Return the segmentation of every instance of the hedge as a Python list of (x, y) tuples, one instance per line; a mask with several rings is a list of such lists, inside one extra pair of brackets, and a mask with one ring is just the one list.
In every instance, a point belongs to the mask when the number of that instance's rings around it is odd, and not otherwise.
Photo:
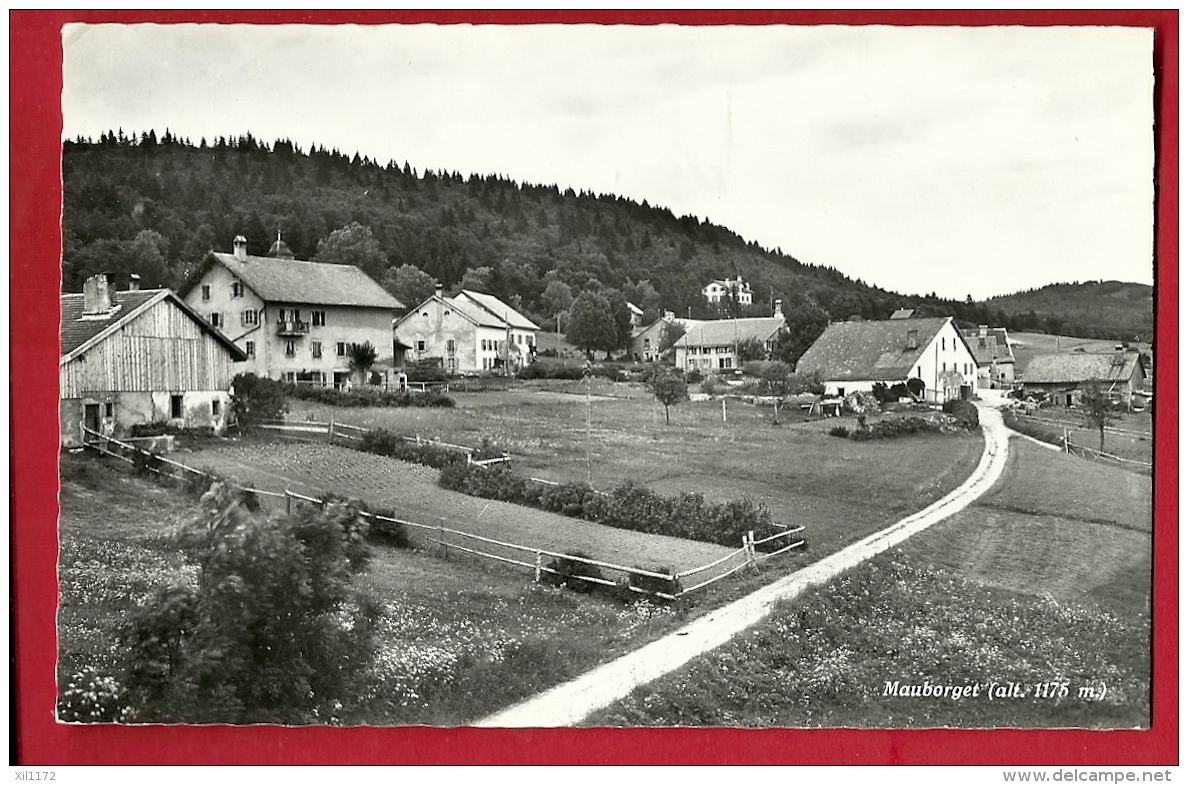
[(944, 403), (942, 407), (942, 411), (953, 416), (960, 425), (968, 430), (973, 430), (979, 428), (979, 415), (976, 405), (967, 401), (957, 400), (952, 400)]
[(585, 484), (572, 483), (554, 486), (529, 480), (503, 464), (487, 467), (457, 462), (442, 468), (439, 480), (441, 487), (471, 495), (535, 507), (618, 528), (690, 539), (737, 547), (746, 533), (753, 531), (759, 539), (782, 530), (772, 523), (770, 509), (748, 498), (719, 503), (707, 502), (701, 494), (692, 493), (664, 496), (642, 485), (628, 481), (618, 486), (609, 494), (600, 493)]
[(381, 428), (368, 431), (362, 436), (358, 449), (362, 451), (386, 456), (409, 462), (440, 469), (453, 464), (467, 462), (465, 453), (428, 442), (419, 443), (407, 441), (399, 434)]
[(1039, 423), (1022, 419), (1013, 411), (1009, 409), (1005, 409), (1002, 414), (1004, 423), (1008, 428), (1042, 441), (1064, 447), (1064, 435), (1063, 430), (1058, 432), (1052, 428)]
[(314, 401), (340, 407), (436, 407), (451, 408), (455, 406), (455, 400), (444, 393), (436, 391), (417, 392), (407, 391), (388, 392), (381, 389), (366, 387), (350, 390), (337, 390), (326, 387), (311, 387), (293, 384), (285, 384), (285, 394), (291, 398)]
[(930, 419), (919, 417), (910, 416), (882, 420), (867, 428), (854, 430), (850, 435), (851, 439), (860, 441), (895, 438), (925, 432), (939, 433), (941, 429), (940, 423)]

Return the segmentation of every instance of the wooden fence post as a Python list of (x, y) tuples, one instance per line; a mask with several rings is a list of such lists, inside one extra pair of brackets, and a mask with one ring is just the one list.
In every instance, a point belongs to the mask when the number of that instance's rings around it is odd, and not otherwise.
[(327, 433), (327, 442), (332, 443), (334, 434), (334, 417), (333, 413), (331, 413), (328, 424)]
[(540, 583), (542, 574), (542, 552), (538, 549), (535, 554), (534, 582)]
[(286, 515), (291, 515), (292, 509), (292, 498), (288, 489), (286, 488), (284, 492), (285, 502)]

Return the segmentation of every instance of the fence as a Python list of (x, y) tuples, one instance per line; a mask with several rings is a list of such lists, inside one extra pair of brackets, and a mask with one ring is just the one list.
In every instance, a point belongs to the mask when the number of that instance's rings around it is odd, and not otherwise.
[[(1031, 421), (1053, 429), (1060, 429), (1061, 435), (1052, 434), (1053, 442), (1062, 448), (1066, 454), (1070, 454), (1087, 459), (1111, 462), (1124, 468), (1134, 467), (1141, 472), (1153, 471), (1153, 462), (1130, 459), (1084, 446), (1074, 444), (1070, 436), (1071, 424), (1058, 420), (1035, 417), (1014, 412), (1013, 416), (1018, 419)], [(1135, 432), (1106, 428), (1107, 432), (1149, 440), (1151, 435)]]
[[(1084, 423), (1056, 418), (1044, 418), (1017, 412), (1015, 412), (1015, 416), (1021, 419), (1025, 419), (1049, 426), (1073, 430), (1086, 429)], [(1106, 426), (1105, 433), (1126, 436), (1137, 439), (1150, 441), (1153, 437), (1151, 433), (1114, 428)]]
[[(531, 569), (536, 582), (541, 582), (548, 575), (556, 576), (555, 581), (575, 581), (673, 601), (715, 583), (748, 566), (754, 568), (767, 559), (804, 545), (804, 539), (792, 541), (792, 536), (804, 531), (804, 526), (791, 528), (756, 541), (753, 531), (744, 536), (740, 548), (711, 563), (682, 572), (659, 572), (605, 562), (574, 554), (566, 554), (497, 540), (445, 527), (443, 523), (436, 526), (360, 511), (364, 518), (388, 522), (425, 533), (424, 539), (442, 548)], [(213, 475), (168, 459), (125, 442), (82, 427), (85, 446), (133, 465), (137, 462), (129, 454), (151, 455), (162, 465), (187, 473), (214, 479)], [(291, 512), (293, 500), (323, 506), (326, 501), (287, 490), (281, 493), (248, 487), (239, 487), (260, 496), (284, 500), (286, 513)], [(692, 576), (710, 572), (716, 568), (724, 570), (691, 587), (684, 587), (682, 582)], [(755, 548), (781, 539), (788, 538), (788, 543), (771, 552), (758, 553)], [(575, 564), (583, 564), (596, 569), (592, 574), (581, 574), (571, 567)], [(150, 466), (149, 470), (161, 475), (177, 478), (179, 474)], [(306, 423), (311, 427), (331, 425), (326, 432), (333, 435), (338, 425), (315, 423)], [(668, 586), (669, 592), (653, 588), (657, 583)], [(602, 569), (621, 577), (608, 579)], [(447, 445), (459, 449), (470, 450), (456, 445)], [(119, 451), (110, 449), (113, 444)]]
[[(336, 438), (344, 440), (348, 446), (357, 446), (361, 444), (364, 435), (369, 429), (337, 422), (332, 419), (328, 422), (268, 420), (259, 425), (261, 429), (283, 434), (287, 437), (302, 440), (303, 436), (310, 437), (326, 437), (318, 440), (333, 443)], [(420, 445), (425, 444), (466, 453), (469, 463), (485, 466), (501, 463), (511, 463), (510, 455), (506, 454), (494, 458), (478, 460), (473, 458), (474, 448), (433, 440), (423, 439), (419, 436), (408, 436), (400, 435), (401, 440)], [(306, 437), (305, 441), (314, 441)]]

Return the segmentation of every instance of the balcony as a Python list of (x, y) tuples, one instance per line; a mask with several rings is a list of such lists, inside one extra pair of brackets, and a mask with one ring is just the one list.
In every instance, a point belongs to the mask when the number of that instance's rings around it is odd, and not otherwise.
[(277, 335), (284, 337), (298, 337), (309, 333), (310, 327), (310, 323), (306, 321), (282, 321), (277, 323)]

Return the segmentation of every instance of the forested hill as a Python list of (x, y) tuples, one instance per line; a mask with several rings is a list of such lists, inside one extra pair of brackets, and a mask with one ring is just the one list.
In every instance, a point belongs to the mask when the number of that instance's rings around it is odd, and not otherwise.
[(1015, 329), (1047, 330), (1046, 313), (1015, 312), (975, 303), (899, 295), (851, 279), (834, 269), (805, 264), (777, 249), (765, 249), (720, 226), (618, 196), (559, 190), (555, 185), (522, 184), (498, 175), (415, 170), (406, 163), (381, 163), (315, 145), (306, 152), (286, 139), (267, 144), (248, 135), (195, 144), (165, 132), (126, 136), (121, 132), (64, 144), (64, 218), (63, 289), (78, 292), (86, 277), (96, 272), (140, 273), (143, 285), (177, 287), (210, 249), (230, 251), (234, 236), (245, 235), (250, 254), (265, 255), (279, 232), (297, 258), (357, 264), (401, 299), (421, 290), (430, 276), (448, 288), (463, 283), (499, 296), (541, 321), (552, 316), (582, 290), (593, 289), (637, 303), (652, 317), (664, 309), (708, 318), (712, 316), (699, 291), (713, 279), (740, 275), (752, 285), (756, 303), (742, 315), (769, 315), (773, 300), (781, 299), (790, 321), (822, 326), (828, 319), (886, 318), (898, 307), (916, 307), (920, 315), (953, 315), (966, 324), (988, 323)]
[(1061, 283), (990, 299), (986, 305), (1017, 317), (1032, 313), (1044, 314), (1047, 332), (1083, 337), (1151, 341), (1154, 314), (1152, 285), (1114, 281), (1092, 281), (1083, 283)]

